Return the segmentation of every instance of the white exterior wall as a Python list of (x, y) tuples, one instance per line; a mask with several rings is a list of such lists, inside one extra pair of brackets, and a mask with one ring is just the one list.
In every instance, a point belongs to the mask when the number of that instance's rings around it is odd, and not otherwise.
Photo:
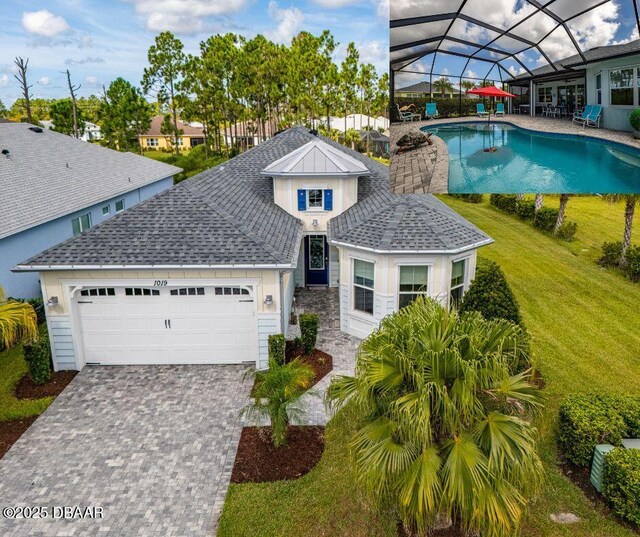
[[(47, 308), (47, 320), (55, 369), (79, 369), (83, 368), (82, 348), (70, 291), (76, 285), (89, 284), (99, 286), (124, 284), (145, 287), (154, 287), (155, 280), (167, 280), (167, 286), (188, 285), (188, 282), (206, 286), (222, 284), (232, 282), (250, 281), (255, 288), (254, 296), (256, 301), (257, 315), (259, 356), (255, 358), (258, 367), (266, 367), (268, 358), (267, 345), (268, 334), (282, 333), (282, 316), (285, 309), (281, 303), (280, 274), (278, 270), (147, 270), (48, 271), (40, 273), (42, 292), (45, 303), (52, 297), (58, 297), (58, 305)], [(272, 295), (273, 304), (269, 305), (263, 304), (267, 295)]]
[(288, 272), (283, 275), (282, 284), (283, 300), (282, 331), (285, 335), (285, 337), (288, 336), (289, 321), (292, 308), (293, 299), (296, 285), (296, 280), (294, 272)]
[[(398, 310), (399, 269), (403, 265), (429, 265), (428, 295), (444, 305), (448, 305), (451, 279), (451, 266), (454, 261), (466, 259), (465, 292), (475, 275), (477, 251), (473, 250), (455, 255), (391, 254), (378, 254), (339, 246), (340, 258), (340, 290), (341, 330), (357, 337), (364, 338), (374, 330), (385, 316)], [(353, 297), (353, 262), (354, 258), (375, 263), (374, 282), (374, 310), (373, 315), (354, 310)]]

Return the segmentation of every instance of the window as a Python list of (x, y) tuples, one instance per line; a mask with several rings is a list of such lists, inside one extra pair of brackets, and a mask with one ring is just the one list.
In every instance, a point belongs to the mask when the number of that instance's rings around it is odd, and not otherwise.
[(464, 292), (466, 265), (466, 260), (460, 260), (452, 263), (450, 302), (451, 307), (457, 308), (461, 302)]
[(634, 68), (628, 68), (624, 69), (613, 70), (609, 72), (610, 90), (610, 105), (634, 105)]
[(323, 191), (319, 189), (311, 189), (307, 191), (307, 207), (310, 209), (323, 209)]
[(205, 289), (202, 287), (188, 287), (190, 288), (185, 288), (173, 289), (170, 291), (170, 295), (175, 296), (184, 296), (191, 295), (189, 296), (200, 295), (205, 295)]
[(251, 295), (248, 289), (237, 287), (215, 287), (214, 289), (215, 295)]
[(84, 289), (80, 291), (80, 296), (90, 296), (94, 297), (99, 296), (115, 296), (115, 288), (92, 288), (90, 289)]
[(428, 290), (428, 266), (400, 266), (399, 297), (398, 304), (401, 309), (412, 302), (421, 295), (426, 295)]
[(601, 105), (602, 103), (602, 87), (601, 89), (602, 81), (602, 76), (603, 75), (600, 74), (596, 75), (596, 104)]
[(125, 204), (124, 199), (122, 199), (115, 202), (115, 209), (116, 213), (123, 211), (125, 207)]
[(90, 228), (91, 228), (91, 216), (90, 212), (80, 216), (72, 219), (72, 224), (73, 236), (77, 235)]
[(159, 144), (158, 139), (159, 138), (148, 138), (147, 141), (147, 147), (158, 147)]
[(353, 280), (354, 290), (354, 309), (360, 311), (373, 315), (374, 303), (374, 263), (364, 261), (356, 259), (354, 261), (354, 276)]
[(161, 292), (157, 289), (143, 288), (125, 288), (125, 296), (159, 296)]
[(110, 205), (106, 205), (102, 207), (102, 215), (105, 216), (110, 214)]
[(552, 88), (550, 87), (538, 87), (538, 102), (541, 103), (552, 103), (553, 100), (552, 95)]
[(177, 145), (181, 147), (184, 146), (184, 139), (182, 137), (178, 137), (177, 140)]

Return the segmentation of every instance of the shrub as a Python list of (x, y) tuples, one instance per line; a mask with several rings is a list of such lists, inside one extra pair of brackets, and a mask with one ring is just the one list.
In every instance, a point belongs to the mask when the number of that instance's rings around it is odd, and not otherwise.
[(46, 336), (41, 336), (38, 340), (23, 347), (25, 360), (27, 364), (30, 377), (33, 383), (39, 385), (44, 384), (51, 379), (51, 370), (50, 366), (51, 360), (51, 351), (49, 341)]
[(46, 316), (45, 311), (44, 302), (42, 298), (32, 298), (27, 301), (34, 309), (35, 313), (36, 311), (38, 325), (43, 323), (46, 322)]
[(562, 403), (559, 414), (560, 422), (560, 428), (558, 438), (560, 445), (568, 459), (575, 464), (581, 466), (589, 466), (596, 445), (604, 443), (618, 445), (622, 438), (628, 437), (638, 430), (640, 418), (637, 413), (640, 406), (640, 397), (627, 395), (599, 394), (589, 394), (585, 395), (571, 395)]
[(603, 266), (608, 267), (617, 266), (619, 265), (622, 252), (622, 243), (620, 240), (615, 242), (605, 242), (602, 247), (602, 257), (599, 258), (598, 263)]
[(273, 362), (279, 365), (283, 365), (285, 361), (286, 341), (284, 334), (273, 334), (268, 336), (268, 351), (269, 363)]
[(573, 241), (577, 230), (577, 222), (565, 221), (558, 229), (554, 235), (559, 238), (568, 242)]
[(640, 281), (640, 246), (634, 246), (627, 249), (625, 271), (627, 275), (632, 281), (636, 282)]
[(516, 213), (521, 219), (526, 220), (532, 220), (535, 215), (535, 201), (519, 200), (516, 205)]
[[(428, 94), (420, 98), (414, 98), (396, 97), (395, 102), (401, 107), (411, 104), (415, 104), (415, 110), (419, 112), (424, 116), (426, 102), (435, 102), (441, 118), (456, 117), (476, 114), (476, 105), (480, 100), (463, 97), (461, 102), (457, 99), (444, 98), (438, 97), (435, 92), (431, 99)], [(391, 108), (392, 121), (398, 121), (399, 119), (395, 104)]]
[(316, 344), (319, 319), (317, 314), (309, 313), (304, 313), (299, 316), (301, 333), (302, 345), (305, 354), (310, 355), (313, 351)]
[(640, 450), (616, 448), (605, 455), (605, 461), (603, 479), (603, 494), (612, 507), (616, 514), (633, 523), (640, 524)]
[(497, 318), (504, 319), (520, 325), (522, 321), (517, 301), (506, 280), (504, 273), (497, 263), (483, 258), (479, 258), (475, 278), (464, 296), (459, 312), (476, 311), (481, 313), (485, 319), (489, 320)]
[(543, 207), (536, 213), (534, 219), (533, 223), (534, 227), (543, 231), (549, 232), (553, 232), (558, 216), (558, 209), (551, 208), (547, 207)]
[(456, 199), (460, 199), (462, 201), (469, 203), (482, 203), (484, 197), (483, 194), (473, 193), (469, 194), (450, 194), (450, 196)]
[(499, 209), (507, 213), (515, 215), (518, 201), (516, 195), (506, 194), (491, 194), (490, 199), (490, 203)]
[(629, 120), (631, 125), (634, 130), (639, 131), (640, 131), (640, 108), (631, 112)]

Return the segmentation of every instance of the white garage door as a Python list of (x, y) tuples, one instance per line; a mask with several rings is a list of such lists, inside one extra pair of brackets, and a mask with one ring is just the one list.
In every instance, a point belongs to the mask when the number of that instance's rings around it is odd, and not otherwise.
[(238, 286), (192, 287), (176, 288), (113, 287), (85, 288), (77, 293), (76, 299), (85, 364), (220, 364), (256, 361), (258, 341), (253, 292), (252, 287)]

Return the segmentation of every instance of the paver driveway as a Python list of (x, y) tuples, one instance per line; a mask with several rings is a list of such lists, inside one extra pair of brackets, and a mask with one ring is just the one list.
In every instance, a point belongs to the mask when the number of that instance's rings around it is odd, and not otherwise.
[(24, 520), (8, 520), (0, 517), (0, 536), (195, 536), (213, 536), (223, 504), (241, 430), (237, 412), (248, 400), (251, 381), (243, 381), (245, 366), (146, 366), (106, 367), (85, 368), (0, 461), (0, 508), (11, 506), (101, 506), (105, 517), (100, 520)]

